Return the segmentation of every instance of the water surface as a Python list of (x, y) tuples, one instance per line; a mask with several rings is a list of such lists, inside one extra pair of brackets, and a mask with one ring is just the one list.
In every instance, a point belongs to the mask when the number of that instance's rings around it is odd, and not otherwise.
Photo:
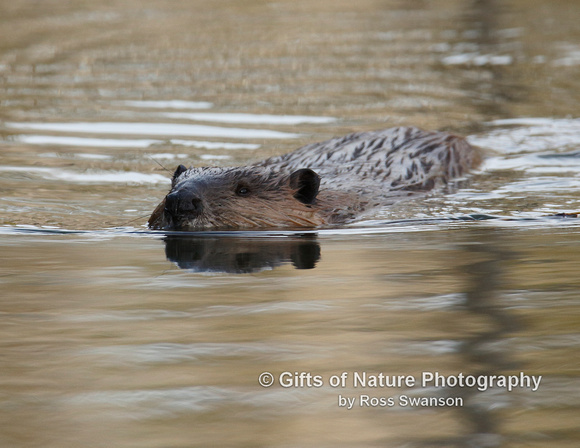
[[(579, 308), (580, 222), (572, 213), (580, 211), (580, 28), (580, 10), (575, 1), (440, 1), (289, 1), (55, 2), (0, 2), (0, 264), (1, 300), (0, 446), (16, 447), (174, 447), (209, 446), (570, 447), (578, 445), (580, 312)], [(337, 135), (403, 124), (459, 132), (486, 153), (485, 164), (471, 176), (441, 192), (390, 207), (345, 228), (300, 232), (207, 232), (200, 234), (168, 234), (146, 231), (146, 219), (167, 190), (175, 165), (241, 165)], [(359, 373), (420, 377), (426, 371), (448, 376), (542, 376), (539, 389), (432, 387), (354, 388), (351, 379)], [(360, 406), (362, 394), (372, 398), (461, 398), (462, 406)], [(320, 375), (323, 386), (281, 387), (281, 373)], [(276, 384), (264, 388), (257, 382), (263, 371), (273, 373)], [(346, 386), (331, 387), (330, 378), (347, 372)], [(351, 410), (339, 406), (341, 397), (359, 399)]]

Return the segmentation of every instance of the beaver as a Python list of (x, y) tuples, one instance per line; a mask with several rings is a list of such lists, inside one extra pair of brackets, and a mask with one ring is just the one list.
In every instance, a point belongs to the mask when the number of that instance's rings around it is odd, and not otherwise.
[(173, 174), (170, 191), (152, 213), (147, 225), (150, 229), (196, 231), (200, 230), (297, 228), (311, 228), (351, 222), (364, 212), (375, 208), (389, 205), (419, 192), (426, 192), (466, 173), (481, 162), (480, 152), (463, 138), (444, 132), (427, 131), (414, 127), (397, 127), (378, 131), (353, 133), (346, 136), (308, 145), (288, 154), (273, 157), (247, 166), (233, 167), (186, 167), (180, 164)]

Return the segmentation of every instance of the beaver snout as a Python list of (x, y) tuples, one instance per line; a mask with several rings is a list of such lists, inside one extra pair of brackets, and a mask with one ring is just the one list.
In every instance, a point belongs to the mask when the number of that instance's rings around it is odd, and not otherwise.
[(201, 199), (194, 191), (187, 189), (180, 189), (167, 195), (165, 201), (165, 211), (173, 217), (178, 217), (186, 215), (190, 217), (196, 217), (200, 215), (203, 209), (203, 204)]

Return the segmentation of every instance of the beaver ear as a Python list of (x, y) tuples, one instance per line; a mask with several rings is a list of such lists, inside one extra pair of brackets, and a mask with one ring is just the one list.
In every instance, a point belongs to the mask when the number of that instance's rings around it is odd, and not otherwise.
[(320, 177), (317, 173), (310, 169), (304, 168), (306, 169), (300, 169), (292, 173), (289, 178), (289, 184), (292, 189), (296, 190), (294, 197), (299, 201), (305, 204), (312, 204), (318, 193), (320, 182)]
[(176, 180), (183, 172), (187, 171), (187, 169), (184, 165), (180, 164), (176, 169), (173, 175), (172, 179), (172, 183), (174, 184)]

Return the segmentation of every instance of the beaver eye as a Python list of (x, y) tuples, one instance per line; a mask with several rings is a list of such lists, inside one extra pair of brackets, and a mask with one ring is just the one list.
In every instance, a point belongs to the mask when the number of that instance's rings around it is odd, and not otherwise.
[(238, 186), (236, 190), (236, 194), (243, 197), (249, 195), (250, 191), (247, 187), (243, 186)]

